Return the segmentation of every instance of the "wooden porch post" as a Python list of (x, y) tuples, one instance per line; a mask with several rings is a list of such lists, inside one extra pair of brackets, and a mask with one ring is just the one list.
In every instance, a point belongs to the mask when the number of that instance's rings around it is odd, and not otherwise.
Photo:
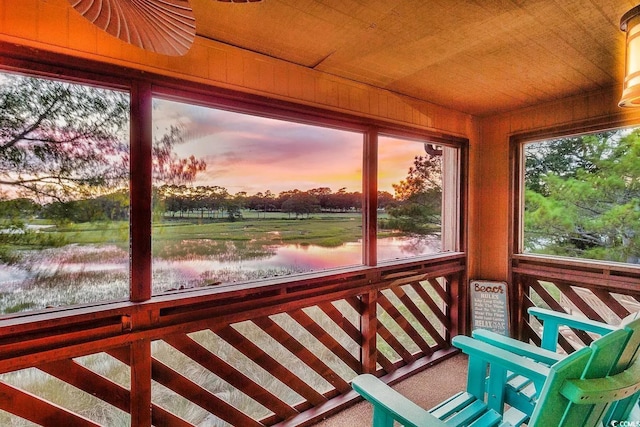
[(450, 277), (448, 290), (451, 299), (450, 300), (449, 315), (451, 322), (451, 326), (449, 332), (449, 340), (454, 336), (463, 334), (464, 335), (470, 335), (469, 326), (469, 322), (467, 317), (468, 309), (468, 295), (466, 281), (463, 274), (455, 274)]
[[(130, 300), (138, 302), (151, 299), (151, 241), (152, 187), (152, 92), (150, 83), (136, 82), (132, 85), (131, 102), (130, 182), (130, 218), (130, 251), (131, 257)], [(148, 427), (152, 426), (151, 397), (151, 384), (152, 380), (151, 363), (151, 342), (147, 339), (131, 343), (129, 356), (131, 373), (130, 404), (131, 423), (133, 426)], [(135, 318), (133, 323), (138, 327), (141, 319)]]
[(152, 426), (151, 395), (151, 384), (152, 380), (151, 363), (151, 342), (147, 339), (131, 343), (130, 350), (130, 359), (131, 377), (130, 404), (131, 426), (148, 427)]
[(377, 355), (377, 290), (372, 290), (362, 295), (361, 333), (362, 333), (362, 369), (363, 373), (375, 373), (376, 369)]
[(524, 327), (524, 316), (528, 316), (527, 309), (529, 308), (525, 304), (525, 295), (528, 295), (529, 291), (529, 285), (524, 278), (517, 274), (512, 274), (512, 281), (511, 286), (513, 289), (510, 295), (512, 296), (511, 309), (512, 335), (518, 339), (525, 340)]
[(152, 201), (152, 95), (150, 83), (137, 82), (132, 85), (131, 102), (130, 179), (130, 249), (131, 257), (130, 300), (138, 302), (151, 299), (151, 225)]

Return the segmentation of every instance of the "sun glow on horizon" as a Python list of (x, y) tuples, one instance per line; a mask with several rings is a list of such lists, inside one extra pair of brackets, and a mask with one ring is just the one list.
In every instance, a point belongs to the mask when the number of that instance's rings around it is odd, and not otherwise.
[(306, 191), (321, 187), (329, 187), (334, 193), (343, 188), (350, 192), (362, 192), (362, 154), (363, 134), (261, 117), (163, 100), (154, 100), (154, 127), (159, 136), (171, 126), (178, 126), (182, 131), (185, 141), (173, 147), (176, 154), (184, 158), (193, 155), (207, 163), (206, 171), (199, 173), (192, 185), (215, 186), (226, 188), (230, 194), (246, 191), (249, 195), (269, 191), (275, 194), (296, 189)]
[[(268, 191), (277, 194), (283, 191), (297, 190), (306, 191), (316, 188), (327, 187), (336, 192), (343, 188), (349, 192), (362, 192), (362, 156), (364, 139), (361, 133), (274, 119), (160, 99), (154, 99), (154, 130), (160, 136), (172, 126), (180, 127), (184, 142), (175, 145), (174, 150), (179, 157), (186, 158), (192, 155), (208, 163), (206, 170), (198, 174), (192, 185), (225, 187), (230, 194), (245, 192), (250, 195)], [(393, 193), (393, 185), (405, 178), (415, 156), (423, 154), (422, 143), (389, 137), (381, 137), (378, 152), (380, 167), (378, 173), (378, 190)]]

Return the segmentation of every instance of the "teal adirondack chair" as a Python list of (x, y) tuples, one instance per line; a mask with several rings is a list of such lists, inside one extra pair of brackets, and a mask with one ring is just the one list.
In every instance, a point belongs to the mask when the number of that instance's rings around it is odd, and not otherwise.
[[(620, 356), (613, 373), (622, 371), (634, 362), (640, 352), (630, 350), (640, 345), (640, 314), (635, 312), (621, 321), (620, 325), (611, 325), (555, 311), (534, 307), (529, 309), (529, 313), (537, 318), (543, 323), (542, 338), (540, 347), (484, 330), (479, 329), (473, 332), (473, 337), (482, 341), (531, 359), (546, 365), (553, 365), (567, 356), (557, 352), (559, 332), (562, 326), (603, 336), (621, 328), (627, 330), (630, 335), (630, 343), (626, 352)], [(540, 390), (530, 378), (512, 372), (508, 374), (505, 384), (505, 403), (518, 409), (528, 414), (532, 414), (535, 403), (538, 398)], [(626, 420), (629, 414), (622, 413), (616, 409), (612, 409), (609, 418), (611, 419)], [(628, 409), (633, 407), (624, 403), (618, 406)], [(635, 396), (636, 402), (639, 396)]]
[[(465, 426), (482, 427), (497, 426), (501, 427), (527, 425), (531, 427), (599, 427), (615, 402), (629, 402), (628, 398), (640, 390), (640, 361), (636, 360), (630, 367), (611, 376), (623, 354), (638, 351), (638, 345), (630, 340), (631, 332), (626, 329), (618, 329), (596, 340), (589, 346), (576, 351), (550, 366), (546, 366), (527, 358), (470, 337), (460, 336), (454, 337), (453, 344), (468, 355), (468, 368), (467, 389), (428, 411), (420, 407), (388, 386), (373, 375), (367, 374), (360, 375), (353, 380), (352, 387), (374, 406), (372, 425), (376, 427), (392, 427), (395, 420), (408, 427), (446, 427)], [(511, 407), (505, 410), (503, 385), (508, 372), (516, 372), (530, 378), (541, 390), (531, 415)]]

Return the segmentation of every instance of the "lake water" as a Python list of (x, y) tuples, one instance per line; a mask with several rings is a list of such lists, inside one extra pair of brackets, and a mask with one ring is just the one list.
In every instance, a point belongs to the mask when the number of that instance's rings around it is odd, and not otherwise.
[[(330, 248), (311, 245), (282, 245), (270, 247), (262, 253), (254, 253), (254, 257), (245, 257), (241, 259), (229, 259), (228, 255), (223, 257), (194, 257), (190, 259), (172, 260), (153, 259), (154, 278), (154, 289), (172, 289), (178, 287), (188, 288), (205, 284), (237, 282), (304, 272), (318, 271), (341, 267), (362, 265), (362, 244), (358, 242), (350, 242), (337, 247)], [(378, 260), (389, 260), (438, 253), (441, 249), (440, 238), (435, 236), (417, 238), (395, 237), (378, 239)]]
[[(25, 252), (22, 263), (14, 265), (0, 265), (0, 313), (10, 312), (56, 306), (126, 298), (129, 292), (128, 275), (128, 253), (114, 246), (105, 247), (70, 245), (61, 248)], [(209, 255), (198, 252), (182, 251), (183, 255), (178, 259), (163, 259), (156, 256), (153, 261), (153, 280), (154, 294), (174, 289), (199, 287), (212, 284), (237, 282), (362, 264), (362, 246), (360, 242), (354, 242), (331, 248), (309, 245), (291, 245), (243, 247), (239, 248), (232, 242), (228, 242), (228, 251)], [(388, 260), (437, 253), (441, 250), (438, 236), (416, 238), (398, 237), (378, 239), (378, 260)], [(183, 241), (184, 246), (192, 248), (195, 241)]]

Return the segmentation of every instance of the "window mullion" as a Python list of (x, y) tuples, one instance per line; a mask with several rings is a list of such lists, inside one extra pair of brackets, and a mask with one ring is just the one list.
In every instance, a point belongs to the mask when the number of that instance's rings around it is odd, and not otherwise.
[(378, 134), (377, 129), (371, 128), (364, 134), (363, 173), (363, 257), (363, 263), (369, 266), (373, 266), (377, 265), (377, 194), (378, 190), (377, 181), (377, 162)]
[(130, 205), (131, 224), (130, 222), (131, 267), (130, 298), (133, 301), (143, 301), (151, 298), (151, 232), (152, 192), (152, 97), (151, 84), (139, 82), (132, 87), (131, 106), (131, 127), (130, 192), (131, 196)]

